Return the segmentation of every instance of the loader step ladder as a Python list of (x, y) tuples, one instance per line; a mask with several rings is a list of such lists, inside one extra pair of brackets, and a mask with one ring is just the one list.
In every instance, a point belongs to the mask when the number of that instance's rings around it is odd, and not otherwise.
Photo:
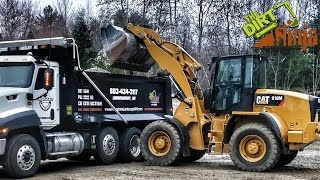
[(213, 130), (210, 130), (211, 136), (213, 136), (213, 142), (210, 142), (210, 144), (212, 144), (209, 155), (220, 155), (224, 153), (224, 149), (225, 149), (223, 142), (224, 132), (226, 127), (226, 123), (229, 118), (229, 116), (225, 115), (227, 116), (218, 116), (214, 118), (213, 125)]

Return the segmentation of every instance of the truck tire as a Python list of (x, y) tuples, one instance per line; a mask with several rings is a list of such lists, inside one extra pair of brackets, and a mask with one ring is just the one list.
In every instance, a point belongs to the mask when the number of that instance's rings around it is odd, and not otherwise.
[(202, 158), (204, 155), (206, 151), (204, 150), (199, 150), (191, 149), (190, 147), (190, 156), (186, 157), (182, 157), (182, 160), (180, 161), (187, 163), (191, 163), (196, 161)]
[(277, 164), (280, 156), (281, 149), (276, 135), (265, 125), (257, 123), (251, 123), (240, 126), (234, 133), (231, 138), (229, 143), (230, 147), (230, 156), (235, 165), (242, 170), (251, 171), (264, 171), (268, 170), (272, 168)]
[(67, 157), (67, 159), (77, 161), (88, 161), (90, 160), (92, 156), (92, 152), (89, 150), (84, 150), (81, 154), (73, 156)]
[(145, 159), (149, 164), (153, 165), (164, 166), (174, 164), (179, 158), (181, 150), (181, 139), (176, 128), (168, 122), (162, 121), (155, 121), (146, 126), (141, 135), (141, 147), (142, 153)]
[(135, 161), (137, 162), (142, 160), (142, 156), (140, 144), (140, 140), (141, 132), (138, 128), (132, 127), (130, 128), (128, 128), (123, 131), (120, 137), (120, 143), (119, 156), (119, 160), (122, 162), (130, 162)]
[(4, 156), (3, 168), (7, 175), (13, 178), (25, 178), (33, 176), (36, 173), (40, 166), (41, 158), (41, 152), (40, 147), (36, 139), (29, 135), (25, 134), (19, 134), (21, 135), (16, 135), (9, 139), (6, 150), (6, 154)]
[(119, 139), (117, 131), (113, 128), (111, 127), (107, 127), (103, 129), (102, 129), (96, 138), (96, 154), (94, 155), (95, 159), (97, 162), (101, 162), (105, 164), (109, 164), (113, 162), (117, 157), (119, 150)]
[(276, 165), (277, 167), (281, 167), (286, 165), (293, 161), (297, 155), (298, 153), (298, 151), (294, 151), (292, 154), (282, 154), (281, 153), (280, 158), (277, 164)]

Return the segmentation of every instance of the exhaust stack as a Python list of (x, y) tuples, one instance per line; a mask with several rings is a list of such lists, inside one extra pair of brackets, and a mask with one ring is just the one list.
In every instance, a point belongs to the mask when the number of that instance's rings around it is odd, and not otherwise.
[(151, 67), (155, 62), (147, 50), (144, 44), (132, 34), (126, 31), (119, 27), (111, 25), (109, 25), (105, 28), (101, 28), (101, 34), (103, 42), (103, 47), (105, 51), (107, 56), (111, 61), (111, 67), (114, 68), (124, 69), (134, 71), (145, 72), (149, 71)]

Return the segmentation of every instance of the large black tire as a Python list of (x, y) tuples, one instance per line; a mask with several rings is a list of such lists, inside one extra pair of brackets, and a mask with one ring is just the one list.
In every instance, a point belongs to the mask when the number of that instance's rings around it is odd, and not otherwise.
[(40, 147), (36, 139), (29, 135), (25, 134), (20, 134), (22, 135), (17, 135), (10, 138), (7, 144), (6, 153), (4, 156), (3, 168), (7, 175), (13, 178), (25, 178), (33, 176), (36, 173), (40, 166), (41, 158), (41, 152)]
[(92, 156), (92, 152), (89, 150), (84, 150), (81, 154), (73, 156), (67, 157), (67, 159), (77, 161), (88, 161), (90, 160)]
[(293, 161), (297, 155), (298, 153), (298, 151), (294, 151), (292, 154), (282, 154), (281, 153), (280, 158), (277, 164), (276, 165), (277, 167), (281, 167), (286, 165)]
[(96, 161), (101, 163), (108, 164), (112, 163), (117, 157), (119, 150), (119, 139), (117, 131), (113, 128), (111, 127), (107, 127), (103, 129), (102, 129), (96, 138), (96, 152), (94, 156), (94, 157)]
[(190, 156), (186, 157), (182, 157), (182, 160), (180, 161), (187, 163), (191, 163), (196, 161), (202, 158), (204, 155), (206, 151), (204, 150), (200, 150), (190, 149)]
[(280, 157), (281, 148), (278, 141), (277, 137), (272, 130), (265, 125), (257, 123), (249, 123), (239, 127), (233, 134), (231, 138), (229, 143), (230, 147), (230, 154), (231, 158), (236, 166), (242, 170), (251, 171), (264, 171), (268, 170), (272, 168), (277, 164)]
[(140, 144), (140, 140), (141, 132), (138, 128), (132, 127), (124, 130), (120, 136), (120, 140), (119, 159), (122, 162), (130, 162), (134, 161), (138, 162), (142, 160), (142, 156)]
[(141, 147), (142, 153), (145, 159), (149, 164), (153, 165), (164, 166), (174, 164), (179, 159), (181, 148), (181, 139), (176, 128), (172, 125), (167, 122), (163, 121), (155, 121), (146, 126), (141, 135)]

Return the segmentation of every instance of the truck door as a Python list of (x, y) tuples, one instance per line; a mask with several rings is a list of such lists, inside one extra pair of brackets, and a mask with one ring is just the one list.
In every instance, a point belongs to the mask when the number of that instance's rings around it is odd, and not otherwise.
[(44, 79), (44, 71), (48, 68), (46, 67), (39, 67), (37, 72), (36, 81), (34, 87), (33, 96), (34, 98), (33, 103), (33, 107), (34, 109), (37, 113), (41, 121), (44, 128), (51, 128), (59, 124), (60, 123), (59, 108), (59, 71), (58, 67), (53, 67), (51, 66), (50, 68), (53, 72), (52, 77), (52, 81), (53, 85), (52, 89), (48, 91), (44, 89), (43, 85)]

